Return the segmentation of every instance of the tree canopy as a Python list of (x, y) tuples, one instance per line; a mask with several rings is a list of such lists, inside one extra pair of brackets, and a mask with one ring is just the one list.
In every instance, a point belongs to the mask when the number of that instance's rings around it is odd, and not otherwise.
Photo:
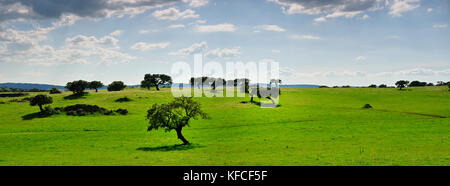
[(82, 95), (85, 89), (88, 88), (89, 84), (87, 81), (81, 80), (77, 80), (79, 81), (68, 82), (65, 87), (67, 89), (71, 91), (75, 94), (78, 95)]
[(406, 87), (407, 84), (408, 86), (409, 81), (403, 80), (399, 80), (401, 81), (397, 81), (395, 84), (401, 91), (402, 89), (402, 88)]
[(141, 81), (141, 87), (144, 88), (150, 89), (150, 87), (155, 86), (158, 91), (160, 90), (159, 87), (161, 85), (167, 85), (172, 84), (172, 78), (169, 76), (165, 74), (145, 74), (144, 79), (145, 80)]
[(124, 89), (125, 87), (126, 89), (126, 85), (121, 81), (116, 81), (112, 82), (112, 83), (108, 85), (107, 90), (110, 91), (120, 91)]
[(43, 110), (44, 111), (42, 107), (42, 105), (49, 104), (51, 104), (53, 101), (52, 97), (45, 95), (36, 95), (36, 96), (31, 98), (30, 103), (31, 106), (35, 106), (38, 105), (42, 114)]
[(186, 97), (182, 97), (176, 98), (171, 102), (166, 104), (154, 104), (147, 112), (147, 119), (149, 119), (149, 124), (148, 131), (155, 130), (160, 128), (164, 128), (166, 132), (173, 130), (177, 132), (178, 139), (182, 140), (184, 144), (190, 144), (183, 136), (181, 132), (183, 127), (188, 126), (191, 119), (197, 119), (199, 118), (208, 119), (208, 115), (201, 110), (201, 105), (190, 97)]
[(88, 83), (90, 84), (89, 85), (88, 88), (93, 89), (97, 90), (95, 91), (98, 92), (98, 88), (102, 88), (104, 85), (102, 82), (98, 81), (92, 81)]

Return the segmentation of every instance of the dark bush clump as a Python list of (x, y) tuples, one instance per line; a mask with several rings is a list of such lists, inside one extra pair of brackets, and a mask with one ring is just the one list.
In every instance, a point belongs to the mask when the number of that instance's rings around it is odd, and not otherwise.
[(128, 102), (132, 100), (126, 97), (122, 97), (124, 98), (120, 98), (116, 100), (114, 101), (116, 102)]
[(62, 92), (60, 90), (56, 88), (52, 88), (49, 92), (51, 94), (59, 94)]
[(127, 115), (128, 113), (127, 109), (120, 109), (120, 108), (116, 110), (116, 112), (122, 115)]
[[(104, 115), (112, 115), (114, 114), (114, 111), (103, 108), (96, 105), (76, 104), (78, 105), (73, 105), (62, 108), (57, 108), (60, 110), (67, 113), (67, 115), (78, 116), (82, 116), (94, 114), (96, 113)], [(128, 114), (128, 111), (125, 109), (117, 109), (115, 112), (120, 113), (118, 114), (124, 115)]]
[(368, 109), (373, 108), (370, 104), (366, 104), (362, 107), (365, 109)]
[(5, 104), (5, 102), (0, 102), (0, 104)]
[(20, 97), (30, 95), (27, 93), (10, 93), (6, 94), (0, 94), (0, 97)]

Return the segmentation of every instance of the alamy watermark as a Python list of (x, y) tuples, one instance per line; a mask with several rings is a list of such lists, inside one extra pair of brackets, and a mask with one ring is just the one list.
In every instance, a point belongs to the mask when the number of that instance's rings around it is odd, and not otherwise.
[(246, 93), (251, 97), (251, 102), (254, 102), (254, 97), (265, 98), (268, 99), (261, 99), (260, 103), (261, 107), (271, 108), (279, 106), (280, 92), (279, 63), (275, 61), (269, 61), (265, 60), (257, 62), (231, 62), (221, 63), (212, 61), (210, 62), (204, 62), (202, 54), (195, 54), (193, 66), (186, 62), (177, 62), (172, 65), (171, 74), (175, 82), (185, 82), (189, 81), (189, 83), (176, 83), (172, 84), (171, 91), (174, 97), (179, 97), (183, 96), (188, 97), (245, 97)]

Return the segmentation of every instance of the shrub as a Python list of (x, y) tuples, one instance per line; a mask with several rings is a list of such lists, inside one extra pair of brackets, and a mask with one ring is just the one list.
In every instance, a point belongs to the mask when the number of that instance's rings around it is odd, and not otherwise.
[(110, 84), (108, 86), (107, 90), (110, 91), (119, 91), (123, 90), (126, 86), (122, 81), (115, 81)]
[(0, 94), (0, 97), (20, 97), (30, 95), (27, 93), (10, 93), (6, 94)]
[(366, 104), (361, 108), (368, 109), (373, 108), (370, 104)]
[(372, 84), (367, 87), (371, 88), (377, 88), (377, 85), (373, 84)]
[(126, 97), (122, 97), (124, 98), (120, 98), (116, 100), (114, 101), (116, 102), (128, 102), (132, 100)]
[(128, 113), (127, 109), (120, 109), (120, 108), (115, 111), (116, 112), (122, 115), (127, 115)]
[(60, 90), (54, 87), (48, 92), (51, 94), (59, 94), (62, 92)]
[(379, 85), (379, 88), (387, 88), (387, 85), (383, 84)]
[[(104, 115), (113, 115), (114, 113), (114, 111), (103, 108), (96, 105), (79, 104), (73, 105), (62, 108), (57, 108), (60, 109), (68, 115), (77, 116), (82, 116), (94, 114), (96, 113)], [(118, 114), (124, 115), (128, 114), (128, 111), (125, 109), (118, 108), (115, 112), (120, 113)]]

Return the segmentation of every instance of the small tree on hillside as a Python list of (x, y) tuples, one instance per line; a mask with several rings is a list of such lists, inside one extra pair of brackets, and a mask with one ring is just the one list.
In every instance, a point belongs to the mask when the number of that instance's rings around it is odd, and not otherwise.
[(62, 92), (57, 88), (54, 87), (50, 89), (52, 90), (49, 91), (50, 94), (58, 94)]
[(108, 85), (107, 90), (110, 91), (119, 91), (123, 90), (126, 86), (122, 81), (116, 81), (112, 82), (112, 83)]
[(40, 112), (43, 113), (44, 111), (42, 107), (42, 105), (51, 104), (53, 102), (52, 97), (45, 95), (38, 95), (36, 96), (31, 98), (30, 103), (31, 106), (34, 106), (38, 105), (40, 109)]
[(401, 81), (397, 81), (395, 84), (401, 91), (402, 89), (402, 88), (406, 87), (407, 84), (408, 86), (409, 81), (403, 80), (399, 80)]
[(98, 81), (91, 81), (89, 84), (88, 88), (93, 89), (95, 89), (96, 92), (98, 92), (98, 88), (102, 88), (104, 86), (102, 82)]
[(146, 74), (143, 81), (141, 83), (141, 87), (150, 89), (149, 88), (152, 86), (155, 86), (158, 91), (160, 90), (159, 87), (161, 85), (165, 85), (172, 84), (172, 79), (170, 76), (163, 74)]
[(82, 80), (78, 80), (78, 81), (69, 82), (67, 83), (65, 88), (73, 92), (74, 94), (79, 95), (83, 95), (84, 90), (87, 88), (88, 88), (89, 84), (87, 81)]
[(379, 88), (387, 88), (387, 85), (383, 84), (379, 85)]
[(155, 130), (161, 128), (165, 128), (166, 133), (174, 129), (177, 133), (177, 137), (183, 142), (184, 145), (190, 144), (189, 143), (182, 134), (182, 128), (189, 125), (189, 121), (192, 119), (197, 119), (200, 117), (204, 119), (208, 119), (207, 114), (200, 109), (200, 103), (196, 102), (190, 97), (181, 97), (175, 98), (172, 102), (165, 104), (157, 105), (159, 104), (154, 104), (147, 112), (147, 119), (149, 119), (149, 124), (148, 131)]
[(139, 85), (143, 88), (147, 88), (149, 91), (150, 89), (153, 84), (152, 82), (154, 81), (154, 78), (152, 74), (145, 74), (144, 78), (145, 79), (141, 81), (141, 85)]
[(372, 84), (367, 87), (371, 88), (377, 88), (377, 85), (373, 84)]

